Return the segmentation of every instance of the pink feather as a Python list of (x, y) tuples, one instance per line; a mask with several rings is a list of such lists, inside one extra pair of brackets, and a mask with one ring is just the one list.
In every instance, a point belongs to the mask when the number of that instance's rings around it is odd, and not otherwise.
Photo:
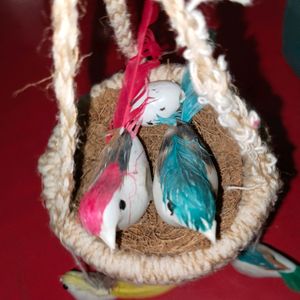
[[(157, 19), (158, 13), (158, 6), (151, 0), (146, 0), (144, 6), (142, 22), (139, 28), (138, 37), (138, 54), (129, 60), (125, 71), (122, 88), (120, 92), (113, 120), (113, 128), (125, 127), (133, 136), (136, 135), (140, 125), (139, 120), (144, 110), (147, 100), (138, 107), (132, 111), (132, 106), (147, 92), (148, 76), (151, 70), (160, 64), (159, 59), (161, 54), (161, 50), (155, 39), (153, 32), (148, 27)], [(140, 93), (141, 89), (144, 91)]]
[(101, 175), (97, 179), (94, 184), (84, 195), (81, 201), (79, 209), (79, 216), (81, 221), (83, 225), (90, 233), (94, 235), (98, 235), (101, 230), (101, 226), (103, 222), (103, 213), (106, 207), (112, 198), (116, 190), (120, 188), (122, 181), (123, 175), (117, 163), (112, 163), (107, 167), (105, 168)]

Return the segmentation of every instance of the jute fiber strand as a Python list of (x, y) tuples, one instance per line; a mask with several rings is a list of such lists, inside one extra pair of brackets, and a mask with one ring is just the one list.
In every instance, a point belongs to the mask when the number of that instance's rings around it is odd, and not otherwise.
[(130, 16), (127, 10), (126, 3), (122, 0), (104, 0), (105, 5), (107, 13), (109, 17), (110, 23), (113, 28), (116, 39), (117, 44), (120, 50), (127, 58), (131, 58), (136, 54), (137, 50), (136, 44), (132, 37), (132, 33), (130, 21)]
[(68, 211), (68, 205), (73, 187), (73, 176), (74, 162), (73, 157), (76, 145), (77, 125), (76, 126), (77, 112), (75, 105), (75, 98), (74, 77), (76, 73), (79, 52), (78, 49), (78, 19), (77, 0), (59, 1), (53, 1), (52, 12), (53, 42), (52, 53), (54, 63), (53, 80), (53, 84), (59, 110), (58, 117), (58, 122), (48, 143), (48, 148), (46, 152), (39, 160), (39, 170), (43, 175), (43, 194), (46, 206), (49, 211), (50, 217), (50, 222), (52, 227), (61, 226), (66, 218)]
[[(76, 72), (78, 57), (77, 43), (78, 39), (76, 1), (64, 0), (66, 1), (55, 0), (53, 4), (52, 16), (53, 28), (54, 87), (59, 107), (58, 123), (49, 141), (47, 150), (39, 160), (39, 168), (43, 181), (43, 197), (50, 216), (51, 227), (64, 246), (93, 267), (113, 277), (135, 282), (154, 284), (177, 283), (205, 275), (223, 266), (235, 257), (259, 232), (276, 198), (276, 193), (279, 186), (278, 173), (275, 166), (276, 160), (258, 134), (259, 118), (254, 111), (248, 111), (245, 104), (234, 91), (226, 66), (225, 58), (221, 55), (216, 61), (212, 57), (212, 50), (207, 40), (208, 36), (205, 20), (201, 12), (194, 9), (200, 1), (194, 1), (187, 4), (181, 0), (161, 0), (162, 6), (170, 17), (171, 26), (177, 34), (177, 44), (186, 48), (184, 55), (188, 63), (193, 83), (203, 102), (207, 102), (216, 113), (218, 124), (226, 129), (226, 133), (235, 140), (242, 162), (242, 186), (228, 186), (228, 190), (236, 190), (242, 193), (231, 225), (221, 234), (221, 238), (212, 246), (174, 254), (163, 254), (157, 255), (127, 250), (110, 251), (100, 239), (89, 235), (80, 224), (75, 212), (70, 210), (70, 203), (73, 191), (74, 152), (77, 140), (76, 109), (74, 99), (74, 76)], [(126, 43), (121, 40), (117, 42), (121, 51), (126, 51), (125, 56), (130, 57), (134, 51), (135, 45), (131, 35), (126, 35), (121, 29), (130, 26), (128, 16), (111, 23), (115, 30), (117, 39), (129, 39)], [(163, 65), (152, 72), (150, 81), (167, 78), (180, 81), (182, 74), (182, 68), (175, 65)], [(99, 95), (107, 89), (120, 89), (123, 74), (118, 74), (94, 87), (91, 92), (92, 97)], [(106, 1), (107, 5), (115, 5), (114, 11), (118, 11), (118, 7), (127, 16), (125, 1)], [(249, 1), (237, 1), (246, 3)]]

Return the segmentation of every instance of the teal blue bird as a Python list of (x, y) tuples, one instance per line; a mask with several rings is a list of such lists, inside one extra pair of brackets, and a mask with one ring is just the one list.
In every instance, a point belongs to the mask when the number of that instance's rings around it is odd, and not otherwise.
[(235, 269), (239, 272), (246, 275), (253, 277), (257, 277), (261, 278), (268, 277), (277, 277), (282, 278), (286, 285), (291, 289), (297, 292), (300, 292), (300, 266), (293, 262), (289, 259), (276, 251), (267, 246), (260, 243), (252, 245), (242, 252), (232, 264)]
[(158, 213), (165, 222), (174, 226), (182, 226), (199, 232), (206, 236), (211, 242), (215, 242), (216, 238), (216, 223), (215, 219), (216, 209), (216, 197), (218, 190), (218, 176), (211, 155), (207, 149), (199, 136), (194, 130), (190, 124), (192, 117), (201, 110), (202, 106), (198, 101), (198, 96), (195, 92), (188, 72), (185, 72), (181, 86), (185, 96), (185, 98), (179, 110), (169, 118), (158, 118), (159, 123), (170, 125), (163, 139), (158, 158), (156, 170), (154, 175), (153, 190), (154, 202)]

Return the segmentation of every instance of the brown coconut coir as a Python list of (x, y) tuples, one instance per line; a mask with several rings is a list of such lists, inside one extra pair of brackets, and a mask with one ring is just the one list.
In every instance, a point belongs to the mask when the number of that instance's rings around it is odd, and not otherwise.
[[(240, 190), (226, 190), (226, 186), (242, 186), (242, 162), (238, 146), (234, 140), (223, 127), (219, 125), (215, 111), (207, 104), (193, 119), (193, 125), (210, 149), (214, 156), (220, 182), (217, 203), (218, 238), (222, 237), (222, 233), (229, 229), (233, 222), (241, 195)], [(75, 159), (77, 168), (76, 173), (76, 186), (73, 200), (71, 204), (71, 209), (77, 209), (82, 195), (88, 188), (96, 173), (100, 154), (105, 144), (105, 135), (112, 118), (119, 90), (106, 89), (102, 94), (97, 97), (79, 102), (79, 124), (81, 128), (81, 148), (77, 151)], [(152, 200), (147, 211), (138, 223), (123, 231), (119, 232), (117, 240), (120, 249), (158, 255), (177, 254), (209, 247), (210, 243), (203, 235), (188, 229), (171, 226), (162, 221), (156, 212)], [(138, 136), (144, 145), (149, 159), (151, 168), (155, 168), (155, 164), (166, 127), (165, 125), (149, 127), (142, 127)]]

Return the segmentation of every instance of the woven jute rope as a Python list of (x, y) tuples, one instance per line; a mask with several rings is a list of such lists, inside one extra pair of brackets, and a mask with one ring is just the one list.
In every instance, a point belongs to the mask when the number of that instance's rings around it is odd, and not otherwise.
[[(59, 111), (58, 116), (58, 123), (54, 130), (54, 135), (49, 139), (47, 154), (41, 157), (39, 163), (39, 168), (42, 173), (47, 175), (43, 179), (43, 195), (45, 200), (45, 204), (50, 213), (50, 221), (53, 228), (65, 219), (68, 212), (68, 203), (70, 200), (70, 194), (73, 189), (73, 176), (74, 162), (73, 157), (76, 145), (77, 125), (76, 127), (77, 111), (75, 105), (75, 95), (74, 78), (76, 74), (79, 53), (78, 48), (78, 37), (79, 33), (78, 26), (77, 0), (59, 1), (53, 1), (52, 12), (53, 42), (52, 52), (54, 64), (53, 79), (53, 85), (58, 104)], [(54, 150), (58, 155), (52, 155), (50, 150)], [(49, 200), (54, 198), (55, 201)]]
[(136, 54), (137, 48), (136, 44), (133, 38), (130, 21), (130, 16), (127, 9), (126, 2), (123, 0), (104, 0), (107, 12), (111, 25), (114, 30), (114, 32), (117, 44), (120, 50), (127, 58), (131, 58)]
[[(276, 199), (276, 194), (279, 184), (275, 158), (258, 135), (257, 122), (259, 118), (254, 111), (248, 111), (245, 104), (235, 93), (231, 84), (224, 57), (220, 56), (216, 61), (212, 57), (212, 49), (207, 41), (208, 35), (204, 18), (201, 12), (193, 9), (200, 1), (193, 1), (185, 5), (184, 0), (161, 0), (164, 9), (170, 17), (172, 27), (178, 33), (177, 40), (178, 45), (187, 47), (183, 55), (188, 61), (193, 83), (198, 93), (203, 96), (218, 114), (218, 121), (236, 141), (239, 146), (243, 164), (243, 182), (242, 195), (234, 222), (216, 243), (207, 249), (201, 249), (172, 256), (168, 255), (155, 256), (117, 250), (113, 252), (108, 249), (101, 240), (88, 234), (83, 228), (74, 212), (70, 212), (69, 208), (73, 187), (74, 152), (77, 138), (76, 111), (74, 100), (74, 78), (76, 71), (78, 57), (77, 42), (78, 38), (76, 1), (67, 0), (63, 1), (55, 0), (52, 9), (53, 29), (54, 86), (59, 108), (58, 122), (49, 141), (47, 150), (39, 160), (39, 168), (43, 181), (43, 197), (50, 216), (51, 227), (64, 246), (95, 268), (114, 277), (129, 281), (153, 284), (162, 284), (177, 283), (205, 275), (223, 266), (235, 257), (258, 233)], [(175, 65), (163, 65), (152, 72), (150, 80), (169, 79), (180, 81), (182, 74), (182, 68)], [(96, 95), (105, 88), (120, 89), (122, 77), (120, 72), (92, 89), (91, 94)], [(132, 36), (129, 36), (129, 42), (123, 43), (118, 40), (118, 45), (132, 45), (128, 47), (120, 46), (120, 51), (130, 51), (124, 54), (129, 57), (135, 51)], [(126, 25), (122, 23), (122, 17), (118, 23), (112, 23), (115, 32), (128, 25), (129, 18), (124, 18)], [(124, 1), (105, 1), (110, 4), (114, 2), (128, 16)], [(123, 34), (116, 34), (117, 38), (122, 38)]]

